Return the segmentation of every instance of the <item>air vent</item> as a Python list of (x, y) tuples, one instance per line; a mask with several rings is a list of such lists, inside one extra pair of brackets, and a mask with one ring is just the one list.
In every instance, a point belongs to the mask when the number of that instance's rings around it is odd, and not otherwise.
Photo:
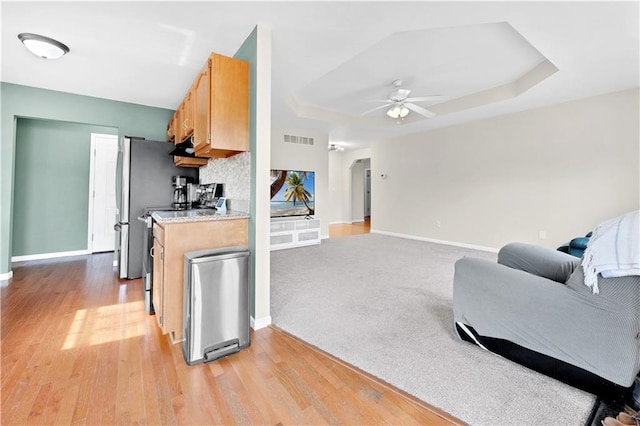
[(284, 134), (284, 142), (286, 143), (290, 143), (306, 145), (314, 145), (314, 139), (310, 137), (298, 136)]

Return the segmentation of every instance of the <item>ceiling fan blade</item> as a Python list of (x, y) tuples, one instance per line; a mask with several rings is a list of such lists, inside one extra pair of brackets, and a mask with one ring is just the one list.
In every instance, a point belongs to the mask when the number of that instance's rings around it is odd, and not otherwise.
[(363, 116), (373, 112), (384, 108), (388, 108), (391, 103), (389, 103), (386, 101), (384, 101), (388, 103), (386, 103), (383, 105), (378, 106), (370, 110), (364, 112), (359, 115), (362, 116)]
[(428, 110), (417, 105), (410, 103), (405, 103), (404, 105), (409, 109), (427, 118), (431, 118), (435, 116), (436, 114), (431, 111)]
[(436, 101), (441, 101), (446, 100), (449, 98), (445, 95), (431, 95), (433, 96), (414, 97), (408, 98), (404, 101), (411, 102), (417, 102)]

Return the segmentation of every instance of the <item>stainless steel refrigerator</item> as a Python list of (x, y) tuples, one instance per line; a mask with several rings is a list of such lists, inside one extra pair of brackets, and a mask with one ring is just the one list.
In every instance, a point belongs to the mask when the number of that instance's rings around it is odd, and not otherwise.
[(176, 175), (193, 177), (198, 182), (198, 168), (183, 168), (175, 166), (173, 158), (169, 153), (174, 147), (171, 143), (147, 140), (143, 138), (129, 137), (125, 136), (120, 140), (118, 152), (116, 182), (117, 220), (116, 226), (117, 236), (116, 252), (120, 278), (134, 279), (142, 277), (143, 240), (146, 236), (146, 225), (136, 219), (142, 215), (145, 208), (151, 206), (159, 207), (164, 206), (171, 207), (173, 200), (172, 176)]

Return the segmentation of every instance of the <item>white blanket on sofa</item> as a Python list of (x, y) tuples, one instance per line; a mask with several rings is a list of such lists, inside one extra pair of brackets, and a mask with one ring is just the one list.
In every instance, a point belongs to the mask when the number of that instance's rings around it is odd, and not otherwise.
[(605, 278), (635, 275), (640, 275), (640, 209), (606, 221), (598, 225), (591, 238), (585, 251), (582, 261), (582, 265), (585, 277), (584, 283), (591, 288), (594, 294), (598, 293), (598, 273)]

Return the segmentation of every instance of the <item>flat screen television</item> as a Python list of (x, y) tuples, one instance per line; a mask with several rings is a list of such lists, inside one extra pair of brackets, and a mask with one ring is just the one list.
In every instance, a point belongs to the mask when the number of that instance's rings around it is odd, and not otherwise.
[(271, 217), (308, 216), (314, 215), (315, 211), (315, 177), (313, 171), (286, 170), (271, 170), (271, 190), (270, 211)]

